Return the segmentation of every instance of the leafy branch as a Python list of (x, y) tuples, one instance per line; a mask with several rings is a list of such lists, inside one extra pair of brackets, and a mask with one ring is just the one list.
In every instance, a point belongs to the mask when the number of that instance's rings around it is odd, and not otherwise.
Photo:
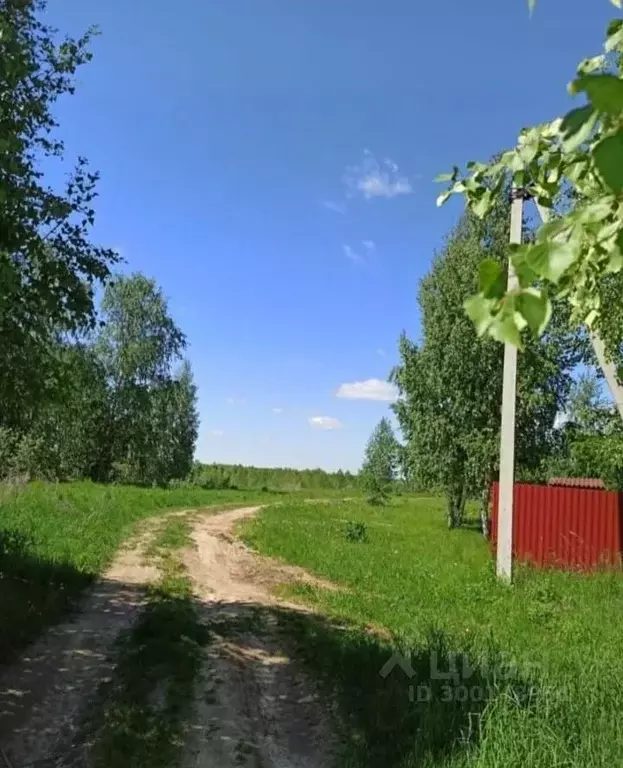
[[(599, 284), (606, 275), (620, 272), (623, 266), (623, 65), (623, 19), (616, 18), (608, 24), (603, 54), (581, 61), (568, 91), (574, 96), (585, 95), (586, 103), (568, 112), (564, 117), (522, 130), (517, 145), (490, 163), (468, 162), (464, 174), (456, 166), (451, 173), (439, 176), (437, 180), (450, 183), (448, 189), (439, 196), (437, 203), (442, 206), (452, 194), (463, 194), (471, 211), (480, 218), (488, 217), (501, 192), (510, 181), (516, 192), (534, 200), (541, 209), (552, 212), (561, 196), (567, 193), (575, 203), (570, 210), (549, 220), (538, 229), (534, 241), (511, 247), (511, 262), (518, 279), (518, 287), (508, 290), (501, 265), (487, 260), (481, 264), (478, 294), (465, 301), (465, 308), (480, 334), (521, 347), (521, 332), (525, 327), (540, 335), (550, 321), (553, 296), (570, 301), (573, 320), (598, 328), (600, 319), (607, 309), (601, 306)], [(622, 0), (610, 0), (618, 8)]]

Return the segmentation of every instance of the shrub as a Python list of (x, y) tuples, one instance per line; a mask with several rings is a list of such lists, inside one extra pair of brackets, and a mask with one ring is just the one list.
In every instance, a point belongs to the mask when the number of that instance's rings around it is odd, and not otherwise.
[(348, 522), (345, 531), (345, 539), (352, 542), (363, 542), (367, 541), (367, 529), (365, 524), (360, 522)]

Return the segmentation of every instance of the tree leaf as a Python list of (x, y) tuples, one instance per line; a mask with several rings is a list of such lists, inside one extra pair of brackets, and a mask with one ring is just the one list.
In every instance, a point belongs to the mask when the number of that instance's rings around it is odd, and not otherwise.
[[(537, 242), (546, 241), (555, 237), (571, 227), (571, 223), (565, 218), (552, 218), (551, 220), (541, 225), (537, 233)], [(527, 245), (525, 248), (526, 252), (529, 251), (531, 246)]]
[(450, 198), (453, 193), (452, 189), (444, 192), (437, 197), (436, 204), (439, 208), (440, 207)]
[(513, 314), (514, 320), (517, 327), (520, 332), (524, 330), (528, 325), (527, 321), (525, 319), (519, 312), (515, 311)]
[(623, 43), (623, 20), (619, 19), (614, 19), (609, 24), (607, 30), (607, 37), (605, 45), (605, 49), (607, 52), (611, 52), (621, 47)]
[(594, 162), (600, 177), (605, 185), (613, 192), (618, 195), (623, 191), (623, 131), (619, 130), (614, 134), (603, 139), (595, 146), (592, 153)]
[(482, 220), (490, 210), (493, 203), (492, 193), (490, 189), (486, 189), (479, 197), (472, 202), (471, 206), (472, 212)]
[(524, 290), (517, 296), (515, 304), (517, 310), (525, 320), (532, 331), (540, 335), (544, 330), (548, 323), (551, 316), (552, 307), (548, 296), (544, 291), (533, 288), (529, 288)]
[(619, 115), (623, 110), (623, 80), (613, 74), (586, 74), (576, 79), (570, 87), (573, 94), (584, 92), (595, 109), (601, 112), (613, 115)]
[(620, 250), (616, 249), (610, 255), (606, 271), (610, 273), (618, 273), (623, 267), (623, 255)]
[(623, 267), (623, 232), (620, 232), (610, 253), (606, 271), (610, 273), (618, 273)]
[(534, 271), (527, 263), (524, 259), (519, 259), (517, 260), (513, 259), (513, 264), (517, 278), (521, 287), (525, 288), (529, 286), (537, 280), (538, 276)]
[(573, 151), (586, 142), (590, 137), (595, 127), (598, 115), (591, 104), (572, 110), (564, 117), (561, 128), (563, 135), (563, 140), (562, 144), (564, 152), (568, 153)]
[(495, 320), (491, 325), (489, 331), (491, 336), (498, 341), (510, 344), (522, 350), (520, 330), (519, 329), (513, 314), (505, 314)]
[(611, 240), (614, 244), (614, 238), (618, 233), (621, 227), (621, 224), (617, 219), (602, 226), (596, 235), (596, 241), (605, 247), (609, 247), (608, 241)]
[(486, 299), (500, 298), (504, 293), (506, 285), (506, 280), (500, 263), (491, 259), (485, 259), (480, 263), (479, 268), (478, 283), (480, 291)]
[(613, 211), (613, 197), (600, 197), (593, 202), (577, 208), (573, 215), (577, 220), (585, 224), (594, 224), (599, 223), (610, 217)]
[(539, 243), (529, 249), (526, 256), (526, 262), (537, 274), (552, 282), (557, 283), (562, 276), (578, 257), (579, 253), (579, 244), (574, 239), (563, 242), (547, 241)]
[(585, 316), (584, 322), (588, 327), (590, 329), (599, 315), (598, 310), (593, 309)]
[(468, 298), (464, 303), (464, 309), (474, 324), (479, 337), (485, 334), (492, 322), (492, 318), (491, 311), (495, 303), (494, 300), (487, 299), (481, 294), (477, 294)]
[(607, 63), (604, 53), (596, 56), (590, 57), (581, 61), (577, 69), (579, 75), (590, 75), (604, 70)]
[(571, 240), (561, 243), (551, 242), (549, 249), (549, 263), (546, 277), (553, 282), (557, 283), (563, 275), (576, 260), (579, 255), (579, 245), (576, 241)]
[(433, 180), (436, 182), (444, 183), (447, 182), (452, 182), (456, 180), (458, 174), (458, 170), (455, 166), (453, 172), (440, 174)]

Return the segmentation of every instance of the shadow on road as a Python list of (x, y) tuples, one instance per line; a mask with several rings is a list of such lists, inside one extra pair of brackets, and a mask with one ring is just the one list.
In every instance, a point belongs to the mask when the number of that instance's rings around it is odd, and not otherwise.
[(246, 656), (262, 655), (261, 634), (255, 628), (269, 621), (277, 622), (283, 641), (282, 647), (289, 649), (291, 657), (319, 682), (321, 693), (332, 702), (339, 739), (337, 764), (361, 768), (395, 768), (405, 765), (445, 766), (452, 755), (465, 754), (477, 746), (481, 731), (480, 719), (491, 697), (511, 694), (520, 707), (532, 707), (537, 692), (514, 670), (505, 668), (493, 649), (487, 661), (476, 659), (467, 648), (456, 648), (443, 633), (432, 629), (425, 643), (413, 648), (406, 648), (366, 630), (344, 625), (315, 614), (288, 609), (230, 604), (221, 606), (221, 611), (229, 611), (236, 619), (213, 624), (213, 630), (243, 645)]
[[(259, 680), (274, 668), (268, 689), (275, 700), (274, 717), (283, 719), (294, 734), (300, 730), (297, 724), (310, 719), (311, 698), (297, 694), (299, 671), (317, 683), (325, 711), (335, 714), (337, 765), (374, 768), (397, 768), (410, 758), (414, 764), (444, 765), (451, 756), (473, 749), (478, 744), (481, 716), (491, 696), (500, 692), (496, 669), (479, 661), (439, 632), (431, 632), (426, 642), (413, 649), (402, 648), (386, 638), (296, 609), (234, 602), (210, 604), (191, 597), (187, 599), (213, 638), (206, 648), (206, 667), (225, 661), (224, 673)], [(14, 765), (85, 765), (83, 726), (96, 692), (115, 676), (115, 641), (129, 630), (146, 598), (145, 587), (113, 581), (98, 582), (85, 591), (78, 611), (73, 611), (78, 591), (87, 585), (90, 577), (69, 567), (28, 556), (28, 541), (4, 537), (0, 558), (1, 657), (6, 663), (0, 667), (0, 745)], [(229, 717), (226, 737), (248, 743), (247, 724), (260, 710), (246, 686), (245, 717)], [(201, 712), (188, 726), (188, 738), (219, 739), (218, 726), (201, 718)], [(532, 695), (529, 684), (515, 674), (504, 682), (522, 706), (531, 707)], [(210, 692), (211, 713), (218, 712), (219, 678), (215, 675)], [(168, 682), (155, 676), (147, 681), (156, 700)], [(64, 618), (31, 644), (37, 633), (60, 618)], [(218, 644), (228, 652), (215, 660), (213, 650)], [(308, 729), (311, 739), (325, 738), (325, 734)], [(253, 754), (244, 756), (244, 765), (253, 765)], [(306, 751), (304, 742), (294, 748)], [(398, 663), (390, 670), (392, 657)]]
[(0, 706), (0, 746), (16, 766), (27, 765), (65, 749), (74, 739), (79, 713), (103, 681), (110, 677), (114, 668), (111, 653), (116, 638), (131, 626), (146, 597), (145, 589), (138, 585), (107, 581), (93, 583), (92, 576), (63, 563), (55, 563), (30, 554), (32, 545), (27, 538), (13, 532), (0, 532)]

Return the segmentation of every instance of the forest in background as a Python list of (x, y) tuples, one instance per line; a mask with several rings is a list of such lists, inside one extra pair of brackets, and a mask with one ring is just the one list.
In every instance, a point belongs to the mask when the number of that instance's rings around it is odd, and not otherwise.
[(345, 471), (329, 472), (319, 469), (265, 468), (241, 465), (232, 465), (215, 463), (211, 464), (196, 462), (188, 478), (188, 483), (206, 489), (270, 490), (291, 491), (323, 489), (330, 490), (354, 490), (358, 488), (359, 482), (358, 475)]

